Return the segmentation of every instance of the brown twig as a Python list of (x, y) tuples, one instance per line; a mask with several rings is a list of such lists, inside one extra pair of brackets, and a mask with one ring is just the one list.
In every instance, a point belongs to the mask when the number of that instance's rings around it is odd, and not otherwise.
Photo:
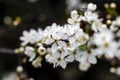
[(2, 48), (0, 48), (0, 53), (10, 54), (14, 54), (14, 52), (15, 54), (14, 49)]

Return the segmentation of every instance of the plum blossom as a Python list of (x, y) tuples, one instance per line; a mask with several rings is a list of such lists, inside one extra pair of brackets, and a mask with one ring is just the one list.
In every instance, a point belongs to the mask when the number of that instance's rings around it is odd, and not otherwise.
[(68, 52), (66, 50), (66, 43), (63, 41), (58, 41), (57, 43), (53, 43), (51, 47), (51, 53), (46, 55), (46, 60), (51, 63), (53, 63), (54, 67), (60, 66), (65, 69), (67, 64), (67, 60), (66, 62), (65, 58), (68, 54)]
[(98, 14), (94, 12), (88, 11), (87, 10), (84, 14), (84, 15), (86, 19), (86, 21), (88, 21), (90, 23), (97, 20), (98, 18)]
[(88, 10), (91, 11), (95, 11), (97, 7), (96, 4), (90, 3), (89, 3), (87, 7)]
[[(106, 57), (113, 58), (114, 56), (114, 54), (117, 48), (117, 43), (114, 41), (112, 40), (114, 39), (113, 35), (114, 35), (111, 31), (107, 30), (104, 30), (104, 31), (97, 33), (94, 34), (94, 40), (93, 40), (98, 47), (97, 50), (98, 48), (98, 53), (105, 54)], [(99, 39), (98, 37), (99, 35)]]
[(78, 29), (80, 30), (77, 30), (75, 34), (73, 35), (75, 36), (71, 36), (69, 39), (69, 43), (70, 43), (69, 49), (72, 51), (78, 47), (79, 46), (84, 44), (89, 40), (89, 36), (85, 33), (84, 33), (82, 29)]
[(79, 25), (80, 22), (82, 18), (82, 16), (79, 16), (78, 12), (75, 10), (74, 9), (71, 13), (71, 18), (68, 18), (68, 23), (70, 24), (74, 24)]
[[(41, 40), (43, 35), (41, 34), (38, 35), (38, 32), (36, 30), (32, 29), (31, 28), (30, 32), (26, 31), (23, 31), (23, 36), (21, 37), (20, 38), (21, 41), (24, 41), (20, 44), (24, 46), (28, 44), (28, 43), (33, 44)], [(40, 34), (40, 31), (39, 32)]]
[(25, 55), (27, 55), (30, 59), (29, 60), (30, 62), (35, 58), (36, 54), (33, 47), (27, 46), (26, 45), (25, 52), (24, 51)]
[[(29, 60), (35, 68), (40, 67), (41, 67), (42, 64), (41, 63), (43, 59), (44, 59), (51, 64), (53, 64), (53, 66), (54, 68), (59, 66), (63, 68), (64, 69), (66, 68), (68, 63), (71, 63), (75, 61), (80, 63), (79, 65), (79, 69), (83, 71), (85, 71), (89, 69), (91, 65), (97, 64), (97, 60), (98, 56), (105, 56), (106, 59), (110, 59), (111, 61), (114, 57), (116, 60), (116, 58), (120, 60), (120, 32), (119, 28), (120, 24), (120, 17), (117, 17), (114, 21), (110, 20), (111, 22), (112, 23), (108, 25), (103, 23), (104, 19), (100, 18), (99, 17), (98, 13), (95, 11), (97, 7), (95, 4), (91, 3), (89, 5), (88, 3), (87, 10), (82, 14), (78, 14), (80, 13), (76, 10), (71, 11), (71, 13), (70, 18), (67, 19), (67, 23), (63, 25), (62, 26), (55, 23), (54, 23), (50, 26), (48, 26), (43, 30), (39, 28), (38, 30), (31, 29), (30, 31), (23, 31), (23, 35), (20, 37), (21, 43), (21, 47), (15, 52), (22, 52), (29, 57)], [(116, 72), (117, 74), (120, 72)]]

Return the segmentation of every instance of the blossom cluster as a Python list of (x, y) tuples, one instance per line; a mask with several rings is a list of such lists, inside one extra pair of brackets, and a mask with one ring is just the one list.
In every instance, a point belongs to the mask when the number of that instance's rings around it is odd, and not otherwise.
[(42, 66), (42, 60), (45, 59), (45, 61), (50, 63), (53, 64), (53, 67), (61, 66), (64, 70), (66, 68), (68, 63), (71, 63), (75, 61), (80, 63), (79, 65), (79, 69), (85, 71), (92, 65), (96, 64), (97, 63), (97, 59), (100, 58), (102, 59), (103, 57), (107, 59), (111, 59), (115, 58), (120, 59), (120, 17), (118, 17), (114, 20), (108, 25), (104, 24), (102, 18), (99, 18), (99, 14), (96, 11), (97, 5), (91, 3), (87, 5), (87, 10), (82, 14), (75, 10), (71, 11), (71, 14), (69, 19), (68, 17), (67, 23), (62, 26), (55, 23), (54, 23), (50, 26), (48, 26), (43, 30), (39, 28), (38, 30), (31, 29), (30, 31), (23, 31), (23, 35), (20, 37), (21, 43), (21, 47), (15, 51), (18, 52), (22, 52), (27, 56), (28, 56), (30, 62), (32, 62), (32, 64), (34, 67), (38, 67)]

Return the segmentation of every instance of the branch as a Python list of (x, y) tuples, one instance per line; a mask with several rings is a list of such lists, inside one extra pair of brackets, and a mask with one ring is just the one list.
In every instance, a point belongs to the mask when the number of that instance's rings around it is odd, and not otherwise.
[(14, 49), (1, 48), (0, 49), (0, 53), (10, 54), (14, 54), (14, 52), (15, 54)]

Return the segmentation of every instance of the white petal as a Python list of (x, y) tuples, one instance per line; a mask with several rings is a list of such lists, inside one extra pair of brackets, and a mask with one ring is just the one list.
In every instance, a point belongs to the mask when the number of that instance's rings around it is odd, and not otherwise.
[(52, 56), (49, 54), (47, 54), (45, 57), (46, 61), (47, 60)]
[(30, 57), (29, 62), (33, 61), (34, 57), (35, 59), (36, 54), (34, 54)]
[(51, 48), (52, 52), (56, 52), (57, 50), (57, 44), (54, 43)]
[(69, 18), (67, 21), (69, 24), (73, 24), (75, 22), (73, 20)]
[(91, 11), (95, 11), (97, 7), (95, 4), (91, 3), (89, 3), (87, 7), (87, 9)]
[(62, 59), (68, 55), (69, 54), (71, 53), (67, 51), (63, 51), (65, 52), (62, 52), (61, 57)]
[(79, 16), (77, 11), (75, 10), (71, 12), (71, 18), (75, 20), (79, 17), (77, 16)]
[(74, 55), (69, 55), (69, 56), (65, 58), (65, 61), (69, 62), (73, 62), (74, 59)]
[(56, 63), (57, 62), (57, 58), (51, 56), (48, 60), (48, 62), (52, 63)]
[(92, 25), (92, 30), (96, 32), (97, 32), (97, 27), (94, 25)]
[(91, 55), (90, 57), (89, 55), (88, 62), (89, 62), (93, 64), (96, 64), (97, 62), (97, 60), (95, 56)]
[(63, 41), (58, 41), (58, 45), (62, 47), (65, 47), (66, 45), (67, 44)]
[(69, 40), (70, 43), (74, 43), (76, 39), (74, 38), (76, 37), (70, 37)]
[(75, 55), (75, 59), (80, 62), (85, 62), (87, 59), (87, 54), (83, 53), (77, 53), (79, 54)]
[(114, 52), (112, 51), (106, 51), (108, 52), (104, 55), (108, 58), (113, 58), (114, 56)]
[(65, 69), (67, 65), (66, 61), (62, 61), (61, 60), (60, 65), (63, 69)]
[(57, 58), (59, 58), (61, 54), (62, 53), (57, 52), (53, 52), (51, 53), (52, 55), (53, 56)]

